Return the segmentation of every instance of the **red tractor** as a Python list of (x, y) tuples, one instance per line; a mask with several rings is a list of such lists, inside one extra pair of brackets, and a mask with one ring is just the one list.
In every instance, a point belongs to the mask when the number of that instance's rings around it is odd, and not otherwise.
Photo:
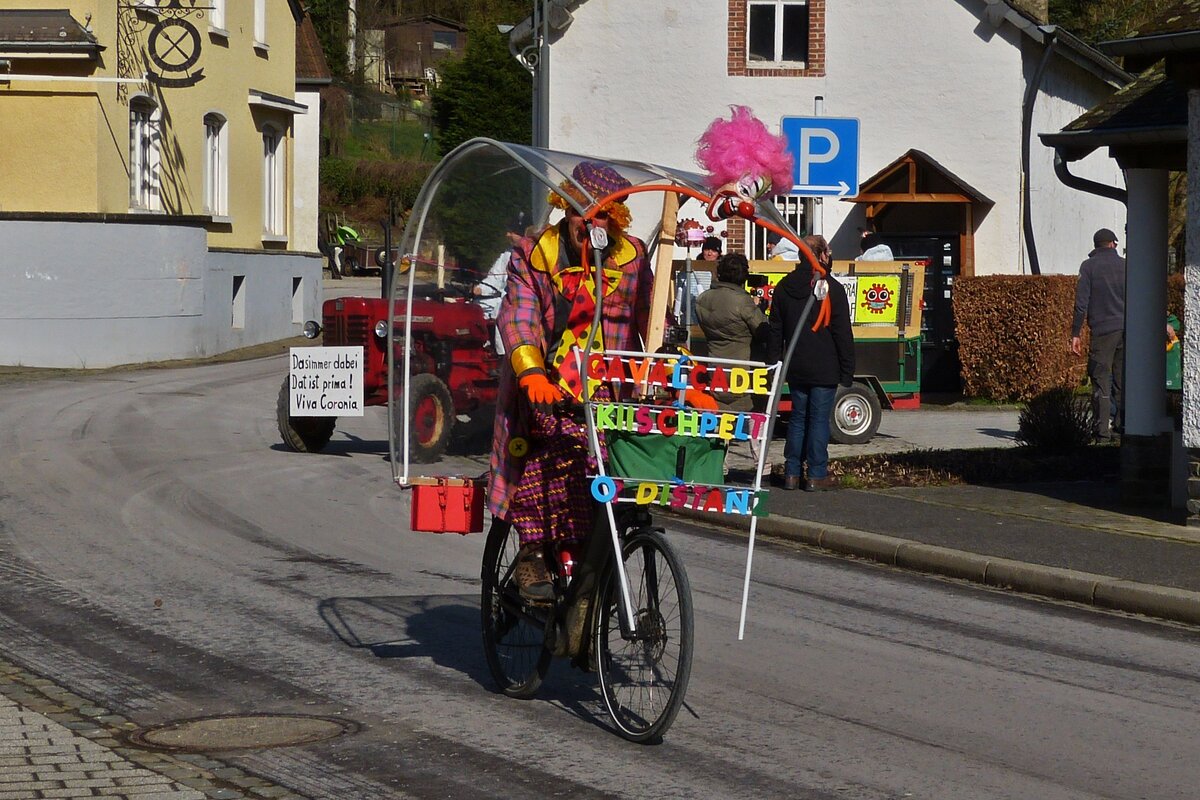
[[(396, 301), (394, 348), (396, 370), (395, 402), (391, 404), (394, 430), (409, 430), (411, 459), (417, 462), (437, 462), (449, 443), (457, 419), (467, 417), (483, 422), (494, 414), (501, 358), (494, 349), (492, 327), (477, 304), (455, 300), (451, 291), (433, 289), (421, 292), (412, 304), (411, 379), (410, 392), (411, 422), (403, 418), (402, 367), (405, 347), (403, 301)], [(346, 297), (324, 301), (320, 326), (310, 322), (305, 329), (310, 339), (322, 334), (324, 346), (362, 346), (364, 350), (364, 403), (368, 406), (389, 405), (387, 342), (389, 310), (386, 299), (370, 297)], [(318, 452), (328, 444), (336, 425), (335, 417), (299, 417), (289, 414), (288, 381), (286, 376), (278, 397), (277, 421), (284, 444), (297, 452)]]

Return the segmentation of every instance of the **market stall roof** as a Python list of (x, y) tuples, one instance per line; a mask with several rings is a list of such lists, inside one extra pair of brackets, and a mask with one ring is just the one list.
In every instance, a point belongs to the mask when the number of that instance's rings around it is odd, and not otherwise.
[(844, 200), (856, 203), (930, 202), (994, 204), (991, 200), (927, 154), (919, 150), (912, 149), (862, 182), (858, 195)]

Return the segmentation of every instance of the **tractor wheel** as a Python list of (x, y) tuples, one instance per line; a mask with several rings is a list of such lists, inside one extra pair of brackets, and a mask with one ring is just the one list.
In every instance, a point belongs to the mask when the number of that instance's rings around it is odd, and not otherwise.
[(392, 407), (393, 430), (401, 437), (408, 431), (410, 460), (419, 463), (431, 463), (439, 460), (449, 443), (455, 420), (453, 401), (448, 388), (436, 375), (425, 373), (413, 376), (410, 387), (411, 427), (405, 418), (402, 392), (398, 392)]
[(843, 444), (858, 444), (867, 442), (874, 436), (879, 427), (881, 419), (881, 405), (874, 391), (869, 386), (856, 381), (850, 388), (842, 387), (838, 388), (831, 417), (831, 440)]
[(285, 377), (278, 396), (277, 405), (277, 423), (284, 444), (294, 451), (308, 453), (320, 452), (327, 445), (333, 434), (336, 424), (336, 417), (307, 417), (291, 416), (289, 409), (289, 378)]

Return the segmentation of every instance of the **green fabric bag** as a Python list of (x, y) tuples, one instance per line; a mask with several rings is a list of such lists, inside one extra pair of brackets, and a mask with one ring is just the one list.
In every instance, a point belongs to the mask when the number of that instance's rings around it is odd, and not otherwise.
[(725, 453), (724, 441), (717, 439), (709, 439), (680, 435), (666, 436), (659, 434), (638, 434), (626, 431), (606, 431), (605, 435), (608, 448), (609, 473), (616, 477), (638, 480), (651, 480), (668, 482), (678, 478), (687, 483), (706, 485), (722, 485), (724, 481), (723, 469)]

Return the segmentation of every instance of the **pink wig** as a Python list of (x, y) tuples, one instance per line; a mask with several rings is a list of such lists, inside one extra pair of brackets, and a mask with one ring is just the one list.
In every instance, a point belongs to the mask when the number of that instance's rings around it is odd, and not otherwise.
[(714, 120), (700, 138), (695, 160), (709, 173), (708, 182), (715, 188), (741, 179), (747, 175), (768, 178), (777, 191), (789, 191), (793, 183), (793, 157), (787, 150), (787, 143), (784, 137), (771, 134), (763, 122), (756, 118), (747, 106), (731, 106), (733, 116), (728, 121), (720, 117)]

